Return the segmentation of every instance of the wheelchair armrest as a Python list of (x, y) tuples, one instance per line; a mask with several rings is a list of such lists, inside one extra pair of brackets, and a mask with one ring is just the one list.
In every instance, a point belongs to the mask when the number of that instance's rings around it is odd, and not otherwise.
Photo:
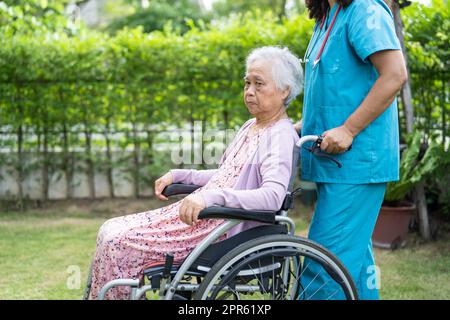
[(198, 218), (201, 219), (228, 219), (247, 220), (274, 224), (277, 213), (276, 211), (256, 210), (246, 210), (239, 208), (230, 208), (219, 206), (213, 206), (204, 209), (200, 211)]
[(172, 184), (165, 187), (162, 193), (164, 196), (169, 197), (175, 195), (179, 195), (190, 194), (202, 186), (197, 185), (183, 184)]

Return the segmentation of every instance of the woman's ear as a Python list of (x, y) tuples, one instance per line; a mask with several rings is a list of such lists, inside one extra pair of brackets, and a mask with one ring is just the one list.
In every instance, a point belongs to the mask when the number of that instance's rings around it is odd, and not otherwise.
[(288, 85), (288, 87), (282, 91), (282, 96), (283, 100), (287, 100), (286, 99), (289, 95), (291, 91), (291, 89)]

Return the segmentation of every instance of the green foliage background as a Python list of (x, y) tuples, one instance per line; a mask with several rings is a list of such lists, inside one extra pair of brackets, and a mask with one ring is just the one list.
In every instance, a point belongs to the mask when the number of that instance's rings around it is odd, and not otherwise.
[[(218, 20), (212, 25), (188, 20), (185, 30), (173, 29), (168, 22), (161, 31), (145, 33), (142, 27), (122, 29), (113, 35), (88, 29), (60, 17), (46, 19), (48, 11), (61, 12), (63, 7), (58, 1), (28, 1), (32, 6), (0, 2), (0, 147), (16, 151), (17, 157), (0, 155), (0, 163), (7, 163), (15, 168), (19, 185), (33, 169), (41, 168), (43, 185), (51, 172), (60, 172), (68, 178), (77, 170), (84, 170), (92, 177), (94, 168), (104, 170), (107, 174), (112, 168), (121, 167), (135, 182), (135, 196), (143, 185), (150, 185), (153, 179), (169, 167), (166, 154), (154, 150), (158, 132), (174, 125), (178, 127), (200, 121), (204, 128), (233, 128), (239, 126), (250, 117), (242, 101), (242, 81), (245, 58), (252, 49), (265, 45), (287, 46), (300, 57), (304, 55), (314, 24), (305, 13), (281, 19), (277, 13), (255, 11)], [(417, 121), (416, 129), (423, 133), (422, 141), (439, 135), (443, 149), (448, 134), (449, 96), (449, 11), (442, 1), (434, 1), (430, 8), (416, 4), (402, 11), (406, 32), (406, 38)], [(113, 162), (110, 155), (95, 151), (106, 148), (110, 150), (132, 148), (133, 155)], [(287, 110), (292, 119), (299, 119), (303, 97), (299, 97)], [(30, 164), (22, 159), (24, 152), (38, 151), (42, 156)], [(83, 168), (70, 167), (74, 157), (80, 157), (87, 162)], [(402, 111), (400, 117), (402, 128), (406, 127)], [(116, 132), (125, 134), (119, 139), (113, 139)], [(62, 155), (57, 157), (50, 155), (57, 149)], [(32, 19), (40, 14), (43, 19)], [(47, 197), (45, 186), (43, 197)], [(74, 150), (84, 151), (76, 154)]]

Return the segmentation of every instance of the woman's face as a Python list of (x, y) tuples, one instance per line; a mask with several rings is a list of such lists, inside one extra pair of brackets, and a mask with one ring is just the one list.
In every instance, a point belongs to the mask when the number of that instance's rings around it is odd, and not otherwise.
[(250, 113), (256, 117), (261, 116), (269, 116), (278, 112), (279, 112), (280, 108), (284, 108), (283, 102), (289, 93), (289, 89), (283, 90), (279, 90), (272, 78), (271, 67), (269, 62), (260, 60), (256, 60), (248, 67), (246, 75), (244, 79), (245, 80), (244, 93), (244, 101)]

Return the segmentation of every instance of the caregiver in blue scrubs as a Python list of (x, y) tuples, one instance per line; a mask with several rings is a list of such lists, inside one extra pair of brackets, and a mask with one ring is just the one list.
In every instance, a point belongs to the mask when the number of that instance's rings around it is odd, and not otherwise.
[[(309, 238), (321, 244), (338, 256), (350, 272), (355, 281), (360, 299), (378, 299), (379, 280), (372, 250), (371, 237), (384, 196), (387, 182), (399, 180), (399, 132), (396, 96), (408, 77), (399, 41), (396, 35), (392, 12), (383, 0), (305, 0), (312, 19), (316, 20), (314, 32), (305, 56), (305, 82), (304, 103), (301, 122), (296, 125), (302, 135), (321, 134), (325, 136), (321, 146), (322, 151), (331, 155), (343, 165), (339, 169), (335, 163), (323, 157), (319, 157), (305, 150), (301, 153), (302, 179), (316, 182), (318, 199), (309, 232)], [(310, 263), (302, 276), (302, 285), (306, 292), (301, 298), (312, 299), (339, 299), (344, 297), (342, 293), (336, 293), (332, 286), (327, 285), (327, 276), (319, 272), (317, 264)]]

